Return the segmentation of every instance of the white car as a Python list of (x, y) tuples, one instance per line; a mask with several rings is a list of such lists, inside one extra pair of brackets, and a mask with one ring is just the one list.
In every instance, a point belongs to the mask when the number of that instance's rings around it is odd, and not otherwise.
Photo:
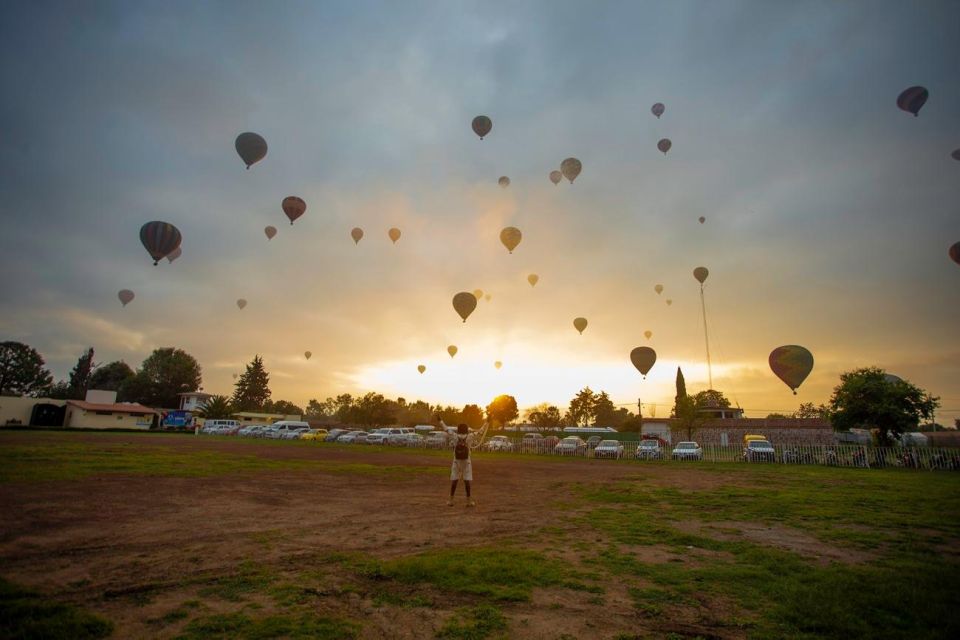
[(687, 441), (677, 443), (673, 448), (671, 456), (673, 460), (703, 460), (703, 452), (701, 447), (695, 442)]
[(397, 443), (402, 446), (421, 448), (424, 444), (424, 438), (420, 434), (413, 432), (401, 435)]
[(407, 441), (407, 436), (414, 434), (414, 430), (410, 428), (403, 428), (395, 427), (385, 429), (387, 433), (385, 443), (392, 445), (405, 445)]
[(595, 458), (613, 458), (618, 459), (622, 458), (624, 451), (623, 445), (617, 440), (601, 440), (592, 451)]
[(295, 427), (297, 428), (288, 429), (282, 432), (281, 439), (290, 440), (299, 439), (302, 433), (307, 433), (310, 431), (309, 427)]
[(484, 446), (485, 451), (506, 451), (508, 452), (513, 450), (513, 445), (507, 436), (502, 435), (498, 435), (492, 437)]
[(386, 444), (386, 439), (388, 436), (387, 429), (377, 429), (367, 434), (366, 444), (372, 444), (379, 445)]
[(635, 457), (638, 459), (644, 459), (657, 460), (662, 459), (663, 453), (660, 441), (652, 438), (641, 440), (636, 450)]
[(562, 439), (554, 448), (554, 453), (561, 455), (582, 455), (586, 453), (587, 449), (586, 442), (578, 436), (570, 436)]
[(367, 433), (363, 431), (351, 431), (341, 435), (337, 438), (337, 442), (341, 443), (350, 444), (365, 443), (367, 438)]

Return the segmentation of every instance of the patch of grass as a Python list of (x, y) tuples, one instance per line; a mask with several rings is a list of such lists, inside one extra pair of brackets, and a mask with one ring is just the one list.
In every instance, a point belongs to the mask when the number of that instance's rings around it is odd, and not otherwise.
[(372, 594), (372, 599), (374, 606), (381, 607), (387, 605), (408, 608), (433, 607), (434, 603), (433, 600), (427, 597), (418, 595), (406, 595), (400, 594), (387, 590), (379, 590)]
[(499, 634), (506, 631), (508, 627), (506, 619), (497, 607), (489, 605), (482, 605), (469, 609), (460, 610), (450, 618), (438, 632), (437, 637), (446, 640), (483, 640), (490, 637), (494, 634)]
[(353, 622), (334, 618), (322, 617), (307, 613), (294, 616), (272, 616), (261, 618), (252, 618), (242, 613), (231, 613), (208, 616), (192, 620), (177, 639), (182, 640), (205, 640), (209, 638), (226, 638), (242, 640), (266, 640), (274, 638), (287, 638), (295, 640), (352, 640), (358, 636), (360, 626)]
[(629, 593), (634, 603), (635, 608), (643, 614), (651, 617), (660, 615), (662, 612), (662, 606), (667, 603), (678, 599), (672, 593), (666, 590), (658, 588), (630, 588)]
[(0, 637), (22, 640), (84, 640), (108, 637), (112, 632), (113, 626), (110, 622), (73, 606), (52, 602), (44, 596), (16, 585), (0, 578)]
[(216, 578), (213, 583), (202, 588), (198, 593), (204, 597), (216, 597), (233, 602), (238, 602), (247, 594), (264, 590), (274, 581), (274, 577), (264, 569), (250, 563), (242, 564), (238, 573)]
[(551, 560), (536, 552), (517, 549), (489, 548), (484, 547), (434, 551), (387, 561), (371, 561), (355, 566), (363, 577), (374, 580), (396, 580), (403, 583), (429, 583), (440, 589), (482, 596), (499, 601), (528, 601), (533, 588), (560, 585), (566, 578), (567, 570), (561, 563)]

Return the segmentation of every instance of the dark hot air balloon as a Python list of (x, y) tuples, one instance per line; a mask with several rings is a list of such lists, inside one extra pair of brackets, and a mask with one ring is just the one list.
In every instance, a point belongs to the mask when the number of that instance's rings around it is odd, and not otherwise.
[(172, 224), (160, 221), (152, 221), (141, 226), (140, 235), (141, 242), (154, 261), (154, 265), (157, 265), (160, 259), (164, 258), (180, 246), (182, 239), (180, 231)]
[(707, 268), (702, 266), (694, 269), (693, 274), (696, 280), (702, 284), (704, 284), (705, 280), (708, 278), (709, 272)]
[(672, 141), (668, 138), (663, 138), (657, 142), (657, 147), (665, 156), (672, 146)]
[(582, 163), (576, 158), (571, 157), (564, 160), (561, 164), (561, 174), (568, 179), (570, 183), (573, 183), (574, 181), (582, 171)]
[(391, 228), (388, 232), (389, 237), (394, 244), (398, 241), (401, 236), (401, 231), (397, 228)]
[(960, 161), (960, 148), (958, 148), (951, 153), (951, 157), (955, 160)]
[(508, 252), (512, 254), (513, 250), (518, 246), (522, 238), (522, 234), (520, 230), (514, 227), (505, 227), (500, 234), (500, 239), (502, 243), (508, 250)]
[(472, 128), (475, 134), (479, 136), (481, 140), (492, 130), (492, 122), (490, 118), (483, 115), (475, 117), (472, 122)]
[(926, 102), (929, 96), (928, 90), (921, 86), (913, 86), (901, 92), (897, 99), (897, 106), (902, 110), (911, 113), (916, 117)]
[(654, 104), (651, 108), (651, 112), (659, 119), (664, 112), (665, 108), (664, 104), (658, 102)]
[(241, 133), (236, 139), (235, 146), (237, 152), (245, 164), (247, 169), (264, 158), (267, 153), (267, 144), (264, 138), (255, 133), (250, 132)]
[(637, 347), (632, 350), (630, 354), (630, 359), (633, 364), (644, 377), (644, 379), (656, 361), (656, 352), (652, 349), (648, 347)]
[(769, 356), (769, 363), (770, 367), (777, 377), (781, 379), (796, 395), (796, 390), (808, 376), (814, 366), (814, 359), (812, 355), (806, 348), (796, 345), (786, 345), (774, 349)]
[(282, 202), (282, 209), (290, 221), (290, 224), (293, 225), (295, 220), (304, 214), (306, 209), (306, 204), (304, 200), (295, 196), (287, 196)]
[(351, 230), (351, 236), (355, 242), (357, 245), (362, 238), (364, 234), (363, 230), (358, 227)]
[(550, 171), (549, 177), (550, 181), (555, 185), (556, 185), (562, 180), (563, 176), (562, 172), (557, 170)]
[(509, 177), (505, 176), (502, 176), (498, 179), (498, 183), (501, 188), (507, 188), (510, 184), (511, 182)]
[(527, 280), (531, 286), (532, 287), (534, 287), (537, 283), (540, 277), (536, 274), (529, 274), (527, 278)]
[(130, 302), (134, 299), (135, 295), (133, 291), (127, 289), (123, 289), (118, 292), (118, 297), (124, 307)]
[(312, 356), (312, 352), (310, 351), (305, 351), (304, 354), (305, 357), (308, 361)]
[(948, 253), (950, 257), (955, 263), (960, 264), (960, 242), (955, 243), (949, 248)]
[(247, 300), (241, 298), (236, 301), (236, 304), (239, 309), (242, 310), (247, 306)]
[(573, 325), (578, 331), (581, 335), (586, 328), (588, 324), (587, 319), (582, 317), (578, 317), (573, 320)]
[(453, 298), (453, 307), (463, 320), (464, 324), (469, 316), (475, 309), (477, 305), (477, 298), (473, 293), (467, 292), (458, 292)]
[(458, 352), (458, 348), (454, 345), (450, 345), (447, 347), (447, 351), (451, 358), (453, 358), (456, 354)]
[(704, 224), (705, 222), (705, 218), (704, 216), (700, 216), (698, 219), (698, 220), (700, 224)]
[(421, 364), (422, 365), (418, 365), (417, 369), (420, 374), (422, 374), (425, 372), (426, 368), (425, 366)]
[(277, 229), (272, 226), (265, 226), (264, 232), (269, 242), (277, 233)]

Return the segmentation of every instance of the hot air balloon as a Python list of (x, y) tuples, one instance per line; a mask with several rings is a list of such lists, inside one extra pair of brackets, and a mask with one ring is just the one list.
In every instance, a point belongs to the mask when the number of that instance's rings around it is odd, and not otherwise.
[(700, 224), (704, 224), (705, 222), (705, 218), (704, 216), (700, 216), (698, 219), (698, 220)]
[(651, 108), (651, 112), (659, 119), (664, 112), (665, 108), (664, 104), (658, 102), (654, 104)]
[(506, 188), (510, 185), (510, 181), (509, 177), (505, 176), (501, 176), (498, 180), (499, 187)]
[(473, 296), (479, 301), (483, 296), (483, 291), (479, 289), (477, 289), (473, 291)]
[(570, 183), (573, 183), (577, 176), (581, 173), (582, 165), (578, 159), (571, 157), (562, 161), (561, 166), (561, 174), (568, 179)]
[(363, 236), (363, 230), (358, 227), (351, 230), (351, 236), (355, 243), (355, 245), (359, 243)]
[(956, 160), (960, 162), (960, 148), (958, 148), (951, 153), (951, 157)]
[(494, 365), (496, 369), (500, 369), (502, 366), (502, 362), (500, 361), (495, 361)]
[(133, 291), (127, 289), (123, 289), (118, 292), (118, 297), (124, 307), (136, 297)]
[(667, 138), (662, 138), (664, 139), (658, 140), (657, 147), (665, 156), (672, 146), (671, 140)]
[(648, 330), (647, 329), (644, 333), (644, 336), (649, 340), (652, 336), (652, 331)]
[(923, 106), (929, 97), (929, 93), (927, 89), (921, 86), (913, 86), (901, 92), (897, 99), (897, 106), (902, 110), (911, 113), (916, 117)]
[(171, 253), (169, 253), (166, 257), (169, 263), (172, 263), (178, 258), (182, 255), (182, 246), (175, 248)]
[(950, 247), (948, 252), (950, 257), (955, 263), (960, 264), (960, 242), (956, 242)]
[(235, 144), (236, 150), (248, 169), (254, 164), (263, 159), (267, 153), (267, 144), (264, 138), (255, 133), (250, 132), (241, 133), (236, 139)]
[(703, 284), (707, 278), (709, 274), (709, 272), (707, 268), (701, 266), (694, 269), (693, 275), (697, 281)]
[(582, 317), (578, 317), (573, 320), (573, 325), (578, 331), (581, 335), (586, 328), (588, 323), (587, 319)]
[(518, 246), (522, 238), (522, 234), (520, 230), (514, 227), (505, 227), (500, 234), (500, 239), (502, 243), (508, 250), (508, 252), (512, 254), (513, 250)]
[(264, 232), (269, 242), (277, 233), (277, 229), (272, 226), (265, 226)]
[(287, 196), (282, 202), (282, 209), (290, 221), (290, 224), (293, 225), (294, 221), (304, 214), (306, 209), (306, 205), (305, 201), (298, 197), (294, 196)]
[(483, 115), (481, 115), (474, 118), (472, 122), (472, 128), (475, 134), (479, 136), (481, 140), (487, 135), (488, 135), (492, 128), (492, 122), (490, 118)]
[(654, 288), (656, 293), (659, 295), (661, 294), (664, 288), (662, 284), (656, 284)]
[(243, 299), (238, 299), (236, 302), (237, 307), (242, 310), (243, 309), (247, 306), (247, 300)]
[(672, 300), (667, 298), (666, 303), (668, 306), (672, 305)]
[(536, 274), (530, 274), (527, 276), (527, 280), (531, 286), (532, 287), (534, 287), (537, 283), (540, 277)]
[(646, 375), (650, 370), (656, 361), (656, 352), (652, 349), (648, 347), (636, 347), (631, 351), (630, 356), (631, 361), (645, 379)]
[(458, 292), (453, 298), (453, 307), (463, 320), (464, 324), (469, 316), (475, 309), (477, 305), (477, 298), (473, 293), (465, 292)]
[(421, 375), (425, 372), (426, 368), (425, 366), (421, 364), (422, 365), (418, 365), (417, 369), (418, 371)]
[(796, 394), (796, 390), (808, 376), (814, 365), (813, 355), (805, 348), (797, 345), (786, 345), (774, 349), (769, 356), (769, 364), (775, 375), (779, 378)]
[(305, 357), (308, 361), (312, 356), (312, 352), (308, 351), (305, 351), (304, 354)]
[(143, 225), (140, 230), (140, 240), (154, 261), (154, 265), (158, 264), (159, 260), (165, 257), (180, 246), (182, 239), (180, 231), (172, 224), (160, 221), (152, 221)]
[(456, 354), (458, 352), (458, 348), (454, 345), (450, 345), (447, 347), (447, 351), (451, 358), (453, 358)]
[(493, 295), (488, 293), (484, 295), (484, 298), (487, 303), (488, 302), (491, 300), (492, 296)]
[(388, 235), (392, 242), (395, 244), (401, 236), (401, 231), (397, 228), (392, 228), (388, 230)]
[(563, 176), (562, 172), (558, 170), (554, 170), (550, 172), (549, 177), (550, 181), (555, 185), (556, 185), (562, 180)]

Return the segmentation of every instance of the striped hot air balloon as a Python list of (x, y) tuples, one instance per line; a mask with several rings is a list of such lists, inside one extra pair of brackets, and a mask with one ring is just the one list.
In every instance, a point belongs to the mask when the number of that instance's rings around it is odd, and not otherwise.
[(141, 226), (140, 237), (141, 242), (154, 261), (155, 266), (159, 261), (176, 250), (182, 242), (182, 236), (180, 232), (174, 225), (161, 221), (152, 221)]

